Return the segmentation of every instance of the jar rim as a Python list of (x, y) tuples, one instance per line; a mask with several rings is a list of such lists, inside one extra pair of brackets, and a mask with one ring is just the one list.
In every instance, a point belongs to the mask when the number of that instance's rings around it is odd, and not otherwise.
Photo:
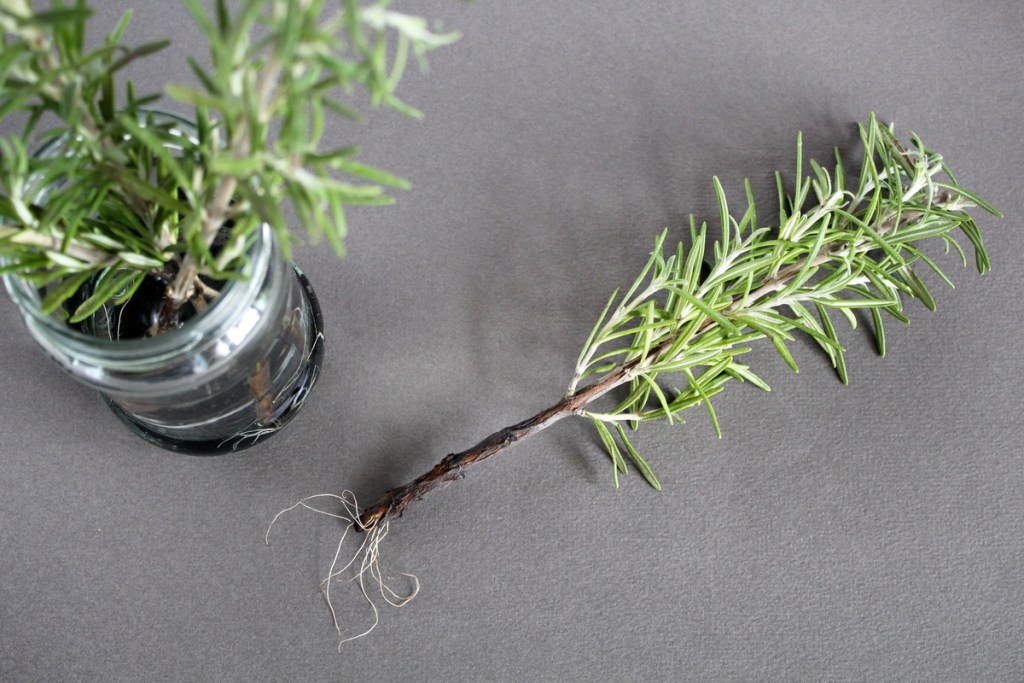
[(32, 331), (58, 342), (66, 349), (82, 359), (109, 360), (114, 357), (127, 362), (158, 359), (170, 354), (178, 354), (198, 344), (204, 339), (217, 338), (222, 331), (235, 324), (234, 315), (244, 310), (256, 299), (273, 257), (281, 257), (274, 253), (273, 244), (274, 235), (270, 226), (264, 222), (249, 249), (249, 258), (242, 272), (242, 278), (229, 281), (206, 310), (185, 321), (181, 326), (152, 337), (113, 340), (88, 334), (74, 329), (54, 316), (42, 313), (40, 291), (31, 283), (13, 274), (3, 275), (6, 287)]

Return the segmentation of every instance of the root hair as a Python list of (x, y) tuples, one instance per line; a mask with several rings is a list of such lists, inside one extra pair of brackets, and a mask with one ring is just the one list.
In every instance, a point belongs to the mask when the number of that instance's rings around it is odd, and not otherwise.
[[(382, 521), (369, 527), (361, 523), (359, 506), (353, 493), (346, 490), (340, 495), (326, 493), (309, 496), (278, 512), (268, 526), (264, 541), (269, 545), (270, 531), (281, 516), (293, 510), (300, 508), (341, 521), (345, 527), (338, 542), (327, 575), (319, 585), (331, 614), (334, 626), (340, 638), (339, 649), (346, 643), (369, 635), (380, 623), (380, 613), (377, 603), (377, 596), (391, 607), (402, 607), (414, 599), (419, 592), (420, 584), (417, 576), (407, 573), (399, 573), (412, 582), (412, 590), (407, 594), (399, 593), (387, 583), (392, 577), (385, 577), (381, 569), (381, 557), (380, 544), (390, 531), (388, 521)], [(367, 629), (356, 635), (345, 637), (331, 594), (332, 586), (336, 580), (356, 584), (373, 613), (372, 623)], [(344, 565), (343, 546), (352, 530), (362, 531), (362, 542)], [(340, 504), (342, 510), (334, 512), (319, 507), (314, 503), (330, 499)]]

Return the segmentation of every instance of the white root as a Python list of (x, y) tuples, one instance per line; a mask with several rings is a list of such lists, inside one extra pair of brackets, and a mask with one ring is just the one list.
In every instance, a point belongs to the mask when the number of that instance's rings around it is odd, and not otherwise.
[[(230, 441), (234, 441), (232, 448), (233, 452), (238, 450), (246, 440), (252, 440), (250, 446), (256, 445), (262, 437), (276, 433), (282, 426), (277, 418), (272, 418), (266, 422), (259, 418), (249, 424), (247, 428), (240, 432), (224, 439), (219, 444), (220, 448)], [(318, 377), (319, 367), (315, 365), (312, 369), (310, 378), (301, 389), (300, 393), (291, 398), (289, 410), (293, 412), (301, 408), (307, 400), (310, 394), (310, 390)], [(324, 337), (323, 332), (318, 332), (309, 348), (304, 354), (301, 362), (305, 363), (309, 361), (318, 345), (323, 343)], [(292, 387), (285, 387), (274, 396), (271, 402), (279, 411), (283, 400)]]
[[(372, 610), (373, 620), (369, 628), (354, 636), (344, 637), (339, 643), (339, 650), (343, 644), (366, 636), (376, 628), (381, 620), (376, 600), (377, 592), (384, 602), (393, 607), (402, 607), (417, 597), (420, 587), (418, 578), (414, 574), (404, 573), (399, 574), (411, 580), (413, 585), (411, 592), (406, 595), (399, 593), (390, 586), (381, 570), (380, 544), (388, 533), (388, 522), (383, 521), (368, 529), (360, 521), (360, 510), (355, 497), (351, 491), (344, 491), (342, 495), (330, 494), (318, 494), (306, 497), (277, 513), (268, 527), (264, 540), (269, 546), (269, 534), (274, 525), (283, 514), (299, 508), (339, 520), (345, 524), (344, 529), (336, 547), (327, 575), (320, 584), (336, 630), (339, 636), (344, 636), (331, 593), (332, 584), (337, 580), (358, 584), (360, 592)], [(358, 528), (363, 534), (362, 541), (349, 560), (341, 566), (343, 546), (351, 530)], [(341, 512), (333, 512), (322, 509), (311, 502), (325, 499), (334, 500), (341, 505)]]

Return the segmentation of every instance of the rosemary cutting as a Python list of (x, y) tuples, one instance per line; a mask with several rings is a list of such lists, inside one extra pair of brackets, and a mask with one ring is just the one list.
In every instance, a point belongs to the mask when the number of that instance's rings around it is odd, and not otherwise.
[[(838, 149), (833, 174), (811, 159), (811, 176), (803, 176), (802, 141), (798, 136), (795, 193), (787, 197), (779, 173), (776, 178), (780, 206), (779, 229), (759, 226), (750, 184), (746, 182), (747, 208), (738, 221), (730, 212), (720, 181), (713, 180), (720, 215), (721, 237), (713, 245), (710, 263), (704, 263), (709, 227), (691, 218), (689, 250), (682, 242), (666, 257), (667, 231), (662, 232), (642, 273), (625, 293), (614, 292), (578, 357), (575, 373), (562, 400), (527, 420), (496, 432), (468, 450), (447, 456), (426, 475), (388, 492), (362, 512), (358, 525), (365, 530), (402, 514), (409, 504), (444, 482), (462, 477), (463, 470), (567, 416), (585, 417), (593, 424), (611, 460), (615, 485), (630, 460), (653, 487), (661, 487), (651, 468), (634, 446), (626, 430), (653, 420), (677, 421), (682, 410), (703, 404), (719, 437), (722, 432), (710, 399), (732, 379), (744, 380), (767, 391), (770, 387), (740, 359), (758, 339), (768, 339), (794, 373), (799, 369), (787, 345), (797, 332), (809, 335), (824, 349), (844, 385), (848, 380), (844, 352), (829, 312), (838, 311), (856, 328), (855, 309), (871, 312), (878, 352), (885, 355), (885, 315), (906, 323), (903, 298), (919, 298), (929, 310), (936, 310), (935, 299), (914, 268), (922, 264), (953, 286), (936, 262), (921, 250), (922, 241), (941, 241), (945, 251), (956, 250), (966, 267), (968, 257), (950, 233), (959, 229), (973, 246), (977, 270), (983, 275), (991, 266), (976, 222), (966, 210), (977, 206), (1000, 216), (986, 201), (962, 187), (942, 160), (913, 134), (910, 149), (873, 116), (859, 130), (865, 153), (858, 183), (849, 186)], [(623, 385), (629, 393), (614, 409), (603, 413), (590, 408), (596, 400)], [(659, 380), (670, 373), (681, 378), (686, 388), (670, 393)]]
[[(661, 489), (659, 481), (628, 435), (642, 423), (663, 420), (673, 424), (685, 409), (703, 405), (719, 437), (722, 432), (711, 401), (732, 379), (746, 381), (768, 392), (769, 386), (741, 359), (759, 339), (768, 339), (793, 372), (799, 369), (787, 345), (801, 332), (820, 344), (844, 385), (848, 380), (844, 351), (831, 315), (839, 314), (855, 327), (858, 308), (871, 314), (878, 353), (885, 355), (885, 318), (906, 322), (904, 299), (915, 298), (934, 311), (936, 302), (917, 270), (927, 268), (952, 287), (952, 282), (923, 248), (925, 241), (957, 253), (966, 267), (969, 259), (952, 234), (959, 230), (973, 248), (975, 264), (980, 275), (991, 269), (978, 226), (967, 209), (979, 207), (998, 217), (1000, 212), (958, 182), (941, 158), (911, 133), (909, 148), (900, 143), (892, 126), (881, 125), (873, 115), (859, 128), (863, 151), (859, 179), (849, 184), (838, 149), (832, 173), (811, 159), (810, 174), (805, 175), (801, 140), (798, 136), (795, 192), (787, 196), (780, 174), (775, 175), (780, 209), (777, 229), (759, 224), (750, 183), (745, 183), (747, 208), (738, 219), (731, 212), (719, 179), (713, 180), (720, 216), (721, 237), (709, 244), (709, 227), (690, 218), (688, 243), (666, 250), (667, 231), (661, 233), (644, 268), (628, 291), (613, 293), (583, 347), (564, 397), (531, 418), (492, 433), (471, 448), (447, 455), (427, 473), (387, 492), (361, 511), (347, 492), (343, 515), (323, 511), (306, 499), (289, 509), (299, 506), (343, 520), (366, 534), (360, 550), (349, 564), (337, 571), (338, 554), (324, 584), (328, 601), (331, 580), (352, 568), (367, 600), (367, 577), (390, 604), (401, 605), (413, 596), (398, 597), (383, 581), (379, 565), (379, 544), (391, 520), (403, 514), (410, 504), (446, 482), (461, 478), (467, 469), (566, 417), (580, 417), (592, 423), (610, 459), (615, 486), (630, 462), (654, 488)], [(594, 402), (618, 389), (624, 396), (611, 410), (597, 410)], [(665, 377), (675, 377), (684, 388), (667, 390)]]

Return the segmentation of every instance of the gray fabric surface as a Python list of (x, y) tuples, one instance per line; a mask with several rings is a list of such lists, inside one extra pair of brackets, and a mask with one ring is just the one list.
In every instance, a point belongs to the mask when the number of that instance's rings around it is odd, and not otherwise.
[[(1021, 305), (1017, 290), (1024, 202), (1020, 188), (1024, 6), (1015, 0), (980, 2), (738, 3), (488, 0), (465, 6), (452, 0), (412, 6), (462, 31), (465, 37), (407, 80), (404, 97), (427, 114), (420, 122), (382, 111), (363, 127), (339, 123), (329, 130), (331, 143), (361, 142), (366, 160), (407, 176), (415, 186), (394, 207), (352, 212), (348, 258), (338, 263), (326, 247), (302, 249), (297, 257), (322, 298), (329, 344), (324, 374), (304, 412), (281, 434), (254, 451), (213, 459), (174, 456), (147, 446), (119, 425), (99, 397), (67, 380), (30, 341), (9, 298), (0, 299), (2, 382), (0, 452), (0, 680), (53, 680), (1018, 680), (1024, 677), (1024, 460), (1020, 445)], [(751, 357), (774, 392), (732, 385), (716, 402), (724, 439), (696, 409), (685, 425), (645, 427), (638, 439), (666, 487), (659, 495), (634, 474), (614, 490), (608, 461), (587, 425), (567, 421), (470, 472), (466, 479), (414, 505), (386, 541), (387, 568), (418, 574), (423, 590), (408, 607), (383, 611), (377, 632), (341, 649), (318, 589), (340, 531), (328, 518), (297, 514), (281, 519), (267, 548), (262, 537), (275, 512), (305, 495), (349, 489), (365, 500), (428, 469), (436, 460), (559, 399), (583, 340), (611, 289), (631, 282), (661, 227), (682, 228), (689, 213), (715, 218), (711, 176), (718, 175), (738, 206), (746, 176), (769, 208), (773, 170), (791, 174), (796, 132), (803, 130), (806, 153), (820, 159), (855, 141), (853, 125), (873, 111), (942, 151), (960, 179), (1002, 209), (1007, 219), (980, 218), (996, 271), (984, 278), (952, 266), (956, 292), (937, 286), (938, 313), (912, 303), (910, 327), (891, 327), (889, 355), (878, 359), (866, 329), (845, 332), (852, 386), (840, 386), (825, 358), (808, 343), (797, 346), (798, 376), (763, 347)], [(130, 40), (173, 36), (169, 52), (132, 72), (142, 89), (187, 76), (184, 55), (203, 50), (181, 2), (137, 3)], [(352, 634), (368, 626), (373, 615), (355, 592), (337, 587), (341, 617)], [(100, 0), (97, 26), (109, 25), (125, 4)]]

